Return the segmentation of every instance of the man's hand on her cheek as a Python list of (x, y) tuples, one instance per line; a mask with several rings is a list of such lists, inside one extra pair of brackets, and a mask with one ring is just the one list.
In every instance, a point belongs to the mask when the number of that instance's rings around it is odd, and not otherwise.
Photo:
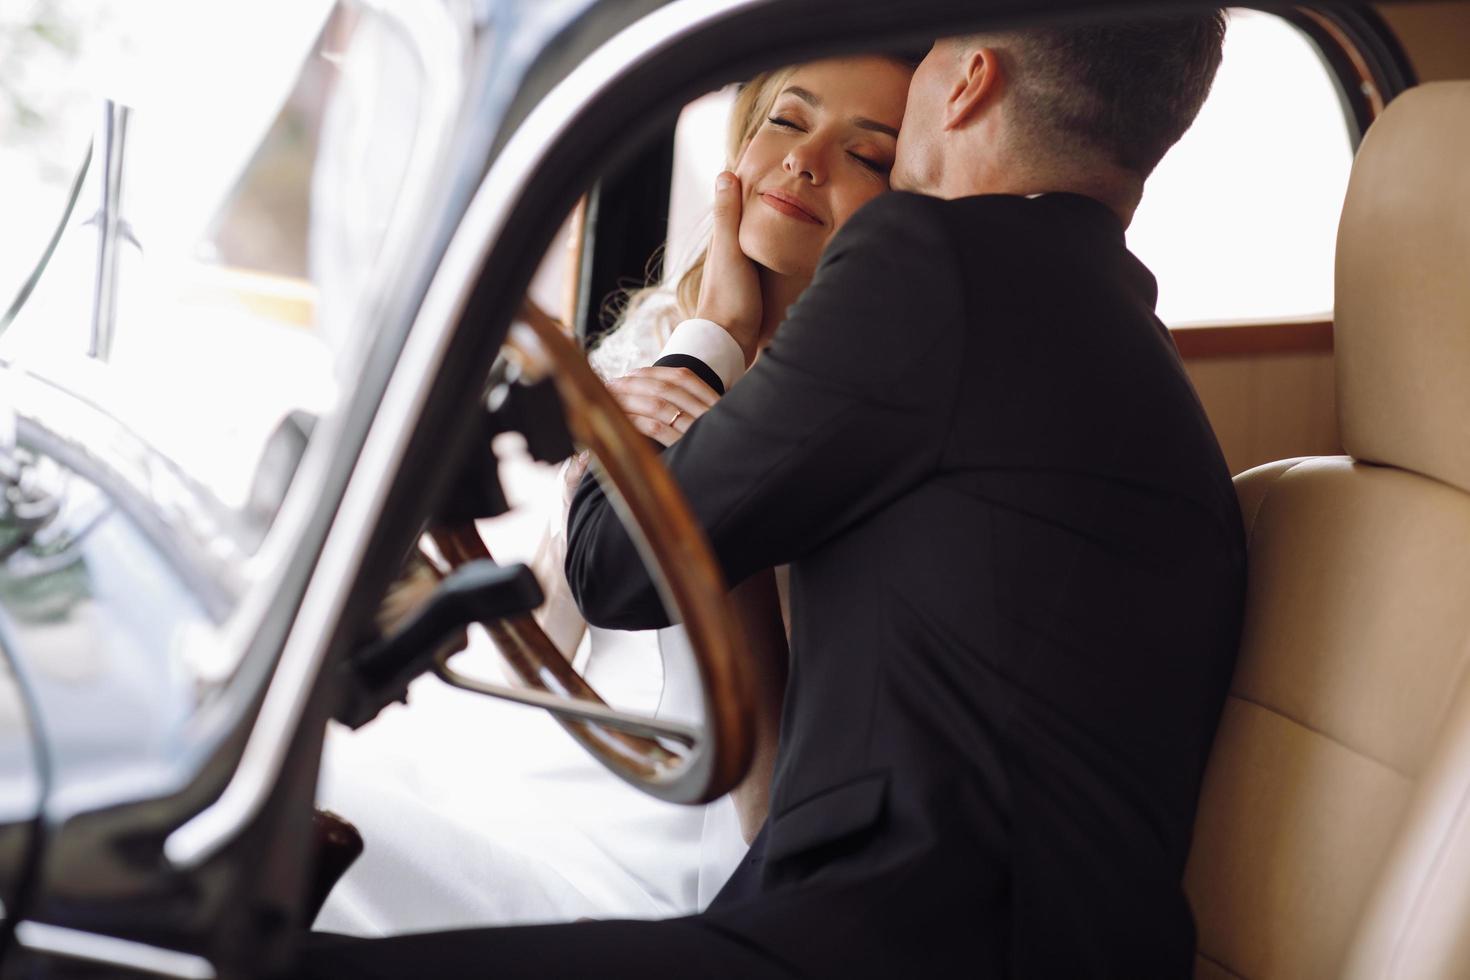
[(739, 235), (742, 213), (741, 183), (733, 173), (723, 172), (717, 179), (713, 214), (714, 222), (713, 234), (704, 268), (696, 316), (717, 323), (732, 335), (743, 351), (748, 366), (757, 353), (763, 309), (756, 265), (740, 249)]

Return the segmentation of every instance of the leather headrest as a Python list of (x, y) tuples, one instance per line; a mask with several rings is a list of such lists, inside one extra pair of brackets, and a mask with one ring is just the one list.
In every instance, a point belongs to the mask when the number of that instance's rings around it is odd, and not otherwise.
[(1412, 470), (1470, 491), (1470, 80), (1419, 85), (1396, 98), (1368, 130), (1354, 163), (1338, 237), (1336, 261), (1335, 351), (1339, 421), (1344, 450), (1357, 459)]

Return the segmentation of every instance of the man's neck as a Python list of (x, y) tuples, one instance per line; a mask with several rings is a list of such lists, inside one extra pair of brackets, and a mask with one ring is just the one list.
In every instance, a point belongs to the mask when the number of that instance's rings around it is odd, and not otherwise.
[(923, 188), (920, 192), (947, 199), (989, 194), (1002, 194), (1030, 197), (1051, 193), (1071, 193), (1093, 198), (1106, 206), (1116, 214), (1125, 228), (1130, 224), (1142, 194), (1142, 180), (1113, 166), (1050, 168), (1020, 161), (1002, 160), (976, 168), (945, 167), (940, 170), (931, 188)]

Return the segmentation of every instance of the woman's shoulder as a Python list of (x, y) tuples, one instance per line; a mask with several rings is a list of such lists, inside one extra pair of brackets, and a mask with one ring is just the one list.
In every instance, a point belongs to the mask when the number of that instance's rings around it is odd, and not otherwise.
[(603, 336), (589, 354), (588, 359), (595, 372), (605, 379), (615, 378), (654, 363), (680, 317), (676, 292), (672, 286), (660, 286), (635, 296), (612, 329)]

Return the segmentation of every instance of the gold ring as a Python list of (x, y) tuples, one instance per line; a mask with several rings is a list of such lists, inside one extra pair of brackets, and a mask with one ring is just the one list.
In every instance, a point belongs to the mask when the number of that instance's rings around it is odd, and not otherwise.
[(673, 427), (679, 418), (686, 414), (681, 410), (677, 410), (675, 414), (669, 419), (668, 426)]

